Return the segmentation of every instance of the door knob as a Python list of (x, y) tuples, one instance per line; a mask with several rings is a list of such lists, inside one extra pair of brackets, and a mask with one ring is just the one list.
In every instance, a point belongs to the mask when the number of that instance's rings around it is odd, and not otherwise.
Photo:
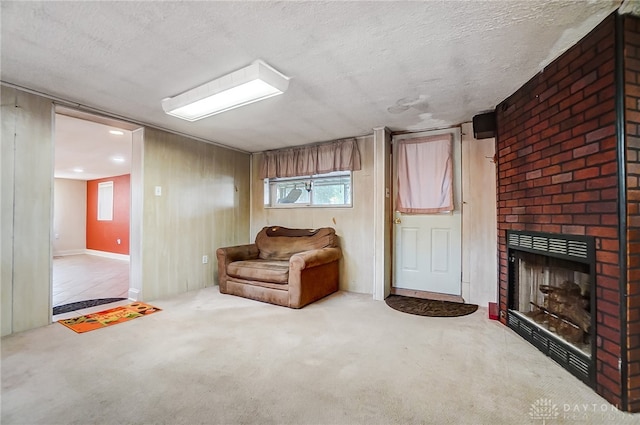
[(400, 224), (401, 223), (401, 219), (399, 218), (395, 218), (393, 222), (396, 224)]

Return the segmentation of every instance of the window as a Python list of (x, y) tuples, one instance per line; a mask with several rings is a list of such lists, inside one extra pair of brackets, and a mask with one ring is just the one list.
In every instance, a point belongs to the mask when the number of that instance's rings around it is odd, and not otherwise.
[(98, 194), (97, 217), (98, 221), (113, 221), (113, 181), (108, 182), (104, 182), (98, 183)]
[(454, 211), (453, 195), (452, 133), (439, 135), (400, 140), (397, 145), (397, 175), (396, 210), (402, 213), (413, 214), (435, 214)]
[(265, 189), (264, 204), (268, 207), (297, 207), (304, 206), (347, 207), (352, 206), (352, 185), (351, 172), (333, 172), (325, 174), (287, 178), (268, 178), (264, 180)]

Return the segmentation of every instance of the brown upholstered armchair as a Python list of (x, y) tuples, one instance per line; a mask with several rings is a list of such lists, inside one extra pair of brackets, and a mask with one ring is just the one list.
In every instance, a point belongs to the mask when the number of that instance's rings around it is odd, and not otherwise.
[(305, 229), (291, 229), (278, 226), (264, 227), (257, 235), (254, 244), (222, 248), (217, 249), (219, 286), (221, 293), (236, 295), (261, 301), (293, 308), (300, 308), (339, 290), (339, 263), (342, 253), (337, 243), (337, 237), (333, 228)]

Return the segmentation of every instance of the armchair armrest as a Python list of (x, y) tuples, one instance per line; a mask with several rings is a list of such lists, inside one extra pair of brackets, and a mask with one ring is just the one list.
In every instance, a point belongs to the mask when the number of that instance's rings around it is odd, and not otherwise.
[(218, 282), (221, 293), (227, 293), (227, 267), (230, 262), (257, 259), (259, 255), (259, 250), (255, 244), (246, 244), (237, 246), (217, 248), (216, 253), (218, 264)]
[(238, 261), (249, 260), (258, 258), (259, 252), (256, 244), (245, 244), (247, 245), (242, 245), (227, 247), (218, 248), (216, 252), (218, 260), (222, 258), (225, 259), (226, 263), (227, 264), (231, 262)]
[(290, 257), (290, 268), (293, 270), (302, 270), (306, 268), (310, 268), (315, 267), (336, 261), (342, 257), (342, 253), (340, 248), (334, 247), (332, 248), (325, 248), (306, 251), (295, 254)]
[(339, 288), (339, 268), (338, 261), (342, 256), (341, 248), (333, 247), (306, 251), (295, 254), (290, 257), (289, 264), (290, 269), (289, 276), (289, 307), (294, 308), (300, 308), (310, 303), (338, 290)]

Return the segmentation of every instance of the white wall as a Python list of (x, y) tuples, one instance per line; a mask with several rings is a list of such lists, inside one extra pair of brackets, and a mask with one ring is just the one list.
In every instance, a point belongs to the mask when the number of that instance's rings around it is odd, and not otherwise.
[(463, 188), (462, 243), (463, 297), (466, 302), (473, 303), (486, 307), (489, 302), (496, 302), (498, 293), (497, 258), (496, 181), (495, 163), (492, 161), (495, 153), (495, 138), (475, 140), (471, 123), (464, 123), (462, 127), (462, 170)]
[(53, 255), (66, 255), (84, 253), (86, 248), (86, 218), (87, 186), (86, 181), (78, 180), (55, 178), (54, 184), (53, 243)]
[(343, 252), (340, 270), (340, 288), (347, 291), (363, 293), (373, 293), (374, 253), (374, 190), (374, 155), (373, 136), (357, 138), (361, 155), (362, 169), (353, 173), (353, 208), (320, 208), (316, 207), (294, 208), (265, 208), (263, 204), (264, 196), (264, 183), (259, 177), (259, 166), (262, 154), (253, 154), (252, 159), (253, 179), (252, 183), (251, 228), (251, 241), (255, 240), (255, 235), (265, 226), (278, 225), (294, 228), (334, 227), (339, 238)]
[(130, 176), (130, 194), (131, 198), (130, 213), (130, 247), (129, 251), (130, 261), (129, 289), (128, 298), (135, 301), (142, 301), (143, 280), (142, 259), (143, 244), (142, 225), (142, 219), (144, 211), (144, 138), (145, 128), (140, 128), (132, 131), (132, 148)]

